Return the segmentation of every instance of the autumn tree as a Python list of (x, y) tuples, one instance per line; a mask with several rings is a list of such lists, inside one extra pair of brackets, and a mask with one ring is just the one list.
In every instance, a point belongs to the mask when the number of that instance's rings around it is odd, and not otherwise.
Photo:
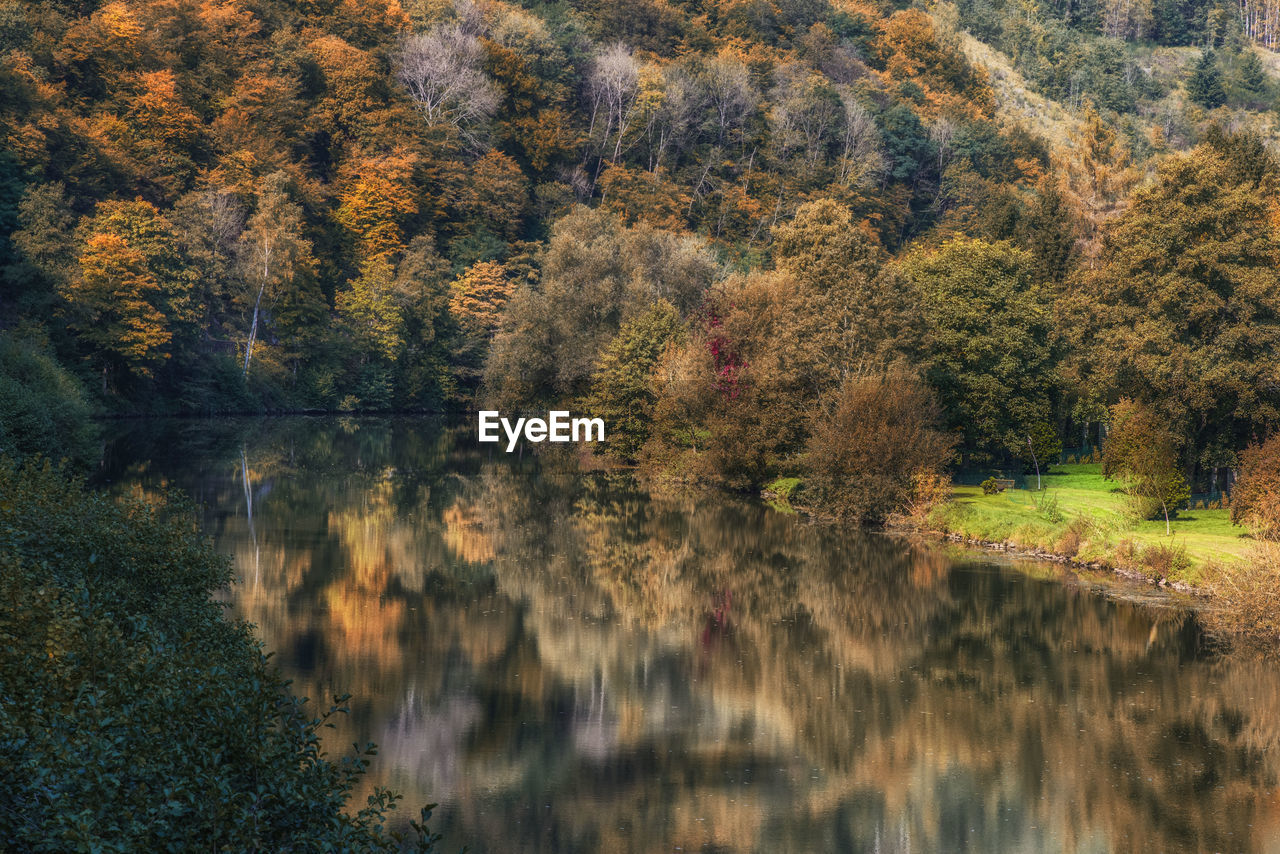
[(449, 311), (458, 326), (460, 334), (455, 343), (453, 359), (458, 368), (460, 379), (467, 385), (473, 385), (478, 377), (488, 344), (500, 325), (506, 305), (511, 299), (516, 283), (503, 265), (497, 262), (481, 261), (472, 265), (450, 286)]
[(1128, 146), (1091, 106), (1086, 111), (1083, 124), (1072, 140), (1071, 156), (1066, 165), (1064, 188), (1068, 198), (1080, 213), (1084, 227), (1082, 251), (1086, 258), (1095, 258), (1101, 249), (1101, 237), (1104, 227), (1124, 210), (1131, 190), (1139, 177), (1133, 166)]
[(1166, 523), (1166, 534), (1170, 533), (1170, 518), (1175, 516), (1180, 505), (1190, 497), (1179, 463), (1177, 439), (1159, 414), (1152, 408), (1124, 397), (1110, 411), (1110, 424), (1103, 452), (1103, 477), (1124, 481), (1140, 518), (1147, 519), (1163, 517)]
[[(582, 396), (601, 351), (624, 323), (659, 300), (667, 300), (685, 316), (697, 306), (716, 272), (716, 263), (702, 240), (691, 236), (674, 234), (642, 225), (627, 229), (609, 212), (579, 207), (556, 223), (543, 259), (541, 280), (536, 288), (523, 288), (512, 298), (486, 367), (486, 384), (497, 397), (531, 403), (524, 395), (531, 390), (547, 398)], [(509, 383), (522, 391), (502, 392)]]
[(483, 336), (490, 335), (498, 328), (503, 309), (510, 298), (514, 285), (502, 264), (485, 261), (473, 265), (451, 286), (450, 311), (462, 327), (472, 333)]
[(199, 310), (193, 298), (194, 275), (171, 223), (150, 203), (140, 201), (103, 203), (87, 225), (85, 241), (74, 274), (61, 285), (69, 323), (93, 351), (92, 358), (99, 364), (105, 392), (111, 375), (121, 369), (141, 377), (151, 377), (155, 368), (173, 356), (177, 345), (188, 345), (193, 337)]
[(27, 187), (18, 205), (17, 218), (18, 229), (12, 233), (12, 243), (21, 254), (25, 263), (45, 289), (67, 281), (75, 266), (76, 248), (73, 227), (74, 221), (64, 187), (60, 184), (45, 184)]
[(343, 166), (342, 173), (346, 185), (339, 195), (335, 218), (355, 243), (357, 258), (362, 261), (378, 258), (385, 258), (402, 250), (404, 237), (402, 225), (405, 219), (417, 209), (413, 179), (414, 158), (401, 150), (385, 156), (357, 156)]
[(140, 74), (136, 84), (139, 93), (131, 99), (126, 115), (129, 123), (128, 147), (139, 162), (146, 179), (157, 184), (171, 197), (179, 194), (195, 171), (192, 149), (200, 133), (200, 122), (194, 111), (184, 103), (175, 74), (168, 69)]
[(905, 509), (920, 478), (940, 472), (949, 462), (955, 439), (940, 428), (941, 412), (928, 385), (905, 371), (887, 373), (854, 375), (846, 378), (832, 398), (815, 411), (812, 433), (807, 444), (805, 491), (822, 510), (856, 523), (878, 523)]
[(357, 349), (363, 356), (375, 356), (387, 361), (396, 361), (402, 346), (400, 331), (402, 316), (393, 294), (393, 269), (384, 259), (375, 259), (363, 265), (360, 275), (335, 296), (335, 308), (344, 328), (348, 330)]
[(815, 361), (806, 328), (796, 320), (808, 316), (805, 287), (797, 277), (786, 271), (757, 271), (727, 277), (710, 290), (697, 338), (710, 355), (710, 401), (704, 423), (707, 474), (732, 489), (747, 489), (759, 486), (765, 478), (801, 452), (809, 427), (807, 415), (830, 377), (815, 378), (809, 366)]
[(554, 162), (567, 162), (580, 140), (581, 131), (570, 107), (571, 90), (567, 80), (568, 56), (544, 18), (518, 7), (496, 5), (491, 7), (487, 33), (482, 43), (486, 52), (485, 72), (503, 96), (501, 105), (494, 115), (494, 131), (505, 150), (523, 152), (524, 158), (536, 172), (544, 171)]
[(358, 277), (335, 295), (335, 304), (339, 330), (346, 340), (354, 393), (342, 408), (388, 408), (392, 399), (392, 367), (403, 351), (403, 316), (394, 294), (394, 269), (384, 257), (375, 257), (364, 264)]
[(668, 302), (660, 301), (621, 327), (618, 333), (602, 352), (591, 380), (590, 393), (580, 407), (593, 417), (603, 418), (606, 425), (605, 453), (623, 461), (633, 461), (653, 430), (653, 414), (657, 396), (652, 375), (661, 357), (682, 332), (682, 322), (675, 308)]
[(882, 252), (873, 236), (853, 222), (848, 209), (828, 199), (803, 205), (792, 220), (773, 229), (774, 271), (730, 276), (710, 290), (695, 336), (710, 355), (710, 372), (703, 382), (715, 390), (704, 413), (704, 466), (710, 475), (735, 488), (748, 488), (802, 453), (810, 428), (809, 412), (852, 374), (881, 370), (903, 355), (920, 333), (911, 320), (916, 311), (912, 282), (885, 277)]
[(814, 379), (815, 396), (838, 384), (846, 374), (887, 364), (896, 354), (904, 352), (918, 335), (913, 318), (918, 312), (909, 282), (889, 282), (883, 273), (884, 253), (872, 232), (854, 221), (849, 208), (827, 199), (801, 205), (792, 219), (773, 228), (772, 254), (777, 268), (794, 276), (803, 287), (801, 297), (803, 306), (793, 320), (801, 332), (798, 351), (792, 355)]
[(393, 300), (403, 320), (404, 351), (397, 361), (396, 389), (398, 405), (407, 408), (439, 405), (455, 393), (455, 385), (448, 369), (451, 348), (457, 331), (455, 321), (449, 310), (451, 273), (449, 263), (438, 254), (429, 236), (421, 236), (411, 241), (400, 261), (393, 284)]
[(281, 300), (294, 297), (314, 268), (311, 243), (303, 236), (304, 228), (301, 208), (291, 200), (288, 187), (290, 179), (282, 172), (276, 172), (264, 179), (257, 194), (256, 206), (240, 238), (240, 261), (243, 279), (247, 287), (244, 294), (248, 317), (242, 374), (247, 378), (264, 313)]
[(170, 354), (167, 348), (173, 334), (161, 308), (163, 288), (147, 266), (145, 256), (117, 234), (108, 232), (91, 235), (80, 256), (78, 272), (61, 293), (68, 306), (69, 322), (80, 338), (92, 348), (101, 373), (103, 392), (107, 391), (112, 370), (122, 368), (145, 377)]
[(491, 151), (480, 157), (466, 173), (451, 194), (453, 204), (458, 214), (457, 230), (464, 231), (486, 229), (506, 240), (513, 240), (521, 231), (529, 205), (529, 185), (520, 167), (510, 156), (498, 151)]
[(639, 170), (620, 165), (606, 167), (598, 182), (603, 207), (616, 214), (628, 225), (645, 222), (655, 227), (675, 231), (684, 228), (691, 199), (661, 173)]
[(1280, 540), (1280, 433), (1275, 433), (1263, 441), (1251, 443), (1240, 455), (1238, 477), (1232, 489), (1230, 502), (1232, 523), (1252, 528), (1258, 537), (1269, 540)]
[(989, 116), (995, 107), (991, 91), (979, 72), (974, 70), (959, 47), (958, 36), (937, 26), (933, 17), (918, 9), (904, 9), (894, 12), (881, 26), (882, 32), (875, 45), (877, 57), (892, 80), (917, 86), (930, 114), (946, 112), (968, 114), (972, 117)]
[(644, 449), (660, 460), (668, 455), (668, 451), (688, 449), (695, 457), (704, 443), (699, 437), (712, 408), (716, 407), (718, 387), (715, 362), (716, 356), (702, 335), (688, 336), (682, 341), (672, 341), (655, 366), (650, 376), (650, 386), (655, 396), (649, 440)]
[(1066, 196), (1054, 180), (1045, 175), (1037, 184), (1035, 196), (1021, 211), (1015, 231), (1016, 241), (1031, 254), (1038, 281), (1056, 285), (1064, 282), (1078, 261), (1079, 215), (1071, 207)]

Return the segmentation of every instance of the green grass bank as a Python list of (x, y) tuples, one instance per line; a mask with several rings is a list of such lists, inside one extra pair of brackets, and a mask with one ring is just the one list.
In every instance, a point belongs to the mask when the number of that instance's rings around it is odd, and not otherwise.
[(1140, 572), (1150, 578), (1199, 587), (1211, 581), (1214, 575), (1245, 563), (1256, 542), (1246, 529), (1232, 524), (1228, 508), (1182, 510), (1171, 521), (1171, 533), (1166, 533), (1165, 521), (1138, 520), (1120, 483), (1103, 478), (1100, 464), (1059, 464), (1043, 477), (1042, 491), (1012, 490), (985, 495), (980, 487), (955, 485), (951, 499), (933, 508), (924, 521), (925, 528), (968, 541), (1005, 544), (1019, 550), (1051, 553), (1081, 563)]

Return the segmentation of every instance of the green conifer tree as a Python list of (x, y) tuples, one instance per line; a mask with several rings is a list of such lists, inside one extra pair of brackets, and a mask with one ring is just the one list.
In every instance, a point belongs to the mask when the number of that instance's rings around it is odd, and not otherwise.
[(1186, 86), (1188, 98), (1192, 102), (1207, 109), (1212, 109), (1223, 105), (1227, 99), (1220, 70), (1219, 70), (1214, 52), (1206, 49), (1202, 53)]

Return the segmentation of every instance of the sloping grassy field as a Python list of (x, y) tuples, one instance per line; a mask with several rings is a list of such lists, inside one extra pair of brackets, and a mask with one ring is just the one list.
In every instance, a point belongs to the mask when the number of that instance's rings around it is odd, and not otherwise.
[(1129, 501), (1118, 483), (1102, 478), (1100, 464), (1057, 465), (1043, 480), (1043, 491), (1013, 490), (986, 496), (979, 487), (955, 486), (952, 500), (932, 511), (930, 524), (946, 532), (989, 542), (1006, 542), (1019, 548), (1041, 550), (1088, 562), (1141, 571), (1151, 576), (1198, 585), (1213, 567), (1226, 567), (1241, 560), (1255, 543), (1246, 530), (1231, 524), (1228, 509), (1185, 510), (1172, 520), (1172, 535), (1166, 535), (1164, 521), (1140, 521), (1129, 509)]

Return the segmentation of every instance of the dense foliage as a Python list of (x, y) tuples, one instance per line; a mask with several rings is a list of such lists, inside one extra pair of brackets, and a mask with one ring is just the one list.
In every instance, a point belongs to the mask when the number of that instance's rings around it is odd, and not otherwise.
[(95, 432), (91, 422), (92, 408), (78, 382), (60, 365), (40, 342), (17, 335), (0, 333), (0, 455), (16, 460), (37, 456), (66, 459), (76, 464), (88, 464), (95, 453)]
[(965, 465), (1036, 464), (1060, 447), (1096, 446), (1121, 396), (1153, 406), (1172, 428), (1178, 466), (1193, 487), (1214, 489), (1251, 436), (1272, 432), (1280, 415), (1275, 376), (1277, 229), (1275, 2), (970, 0), (923, 10), (861, 0), (644, 0), (624, 6), (594, 2), (286, 0), (122, 0), (84, 5), (42, 0), (0, 8), (0, 322), (34, 328), (107, 411), (355, 410), (470, 408), (479, 397), (511, 409), (580, 404), (606, 409), (620, 431), (609, 452), (681, 476), (747, 489), (802, 468), (816, 413), (850, 377), (893, 370), (928, 384)]
[[(230, 582), (230, 565), (196, 533), (190, 508), (177, 504), (115, 499), (87, 491), (48, 464), (0, 462), (0, 678), (6, 702), (0, 707), (0, 741), (7, 754), (0, 797), (0, 833), (9, 845), (24, 851), (334, 850), (397, 851), (403, 841), (383, 830), (396, 798), (380, 790), (356, 813), (344, 811), (372, 750), (334, 762), (320, 752), (319, 729), (337, 709), (317, 713), (291, 694), (245, 625), (229, 622), (209, 594)], [(429, 851), (434, 839), (423, 829), (405, 843)]]

